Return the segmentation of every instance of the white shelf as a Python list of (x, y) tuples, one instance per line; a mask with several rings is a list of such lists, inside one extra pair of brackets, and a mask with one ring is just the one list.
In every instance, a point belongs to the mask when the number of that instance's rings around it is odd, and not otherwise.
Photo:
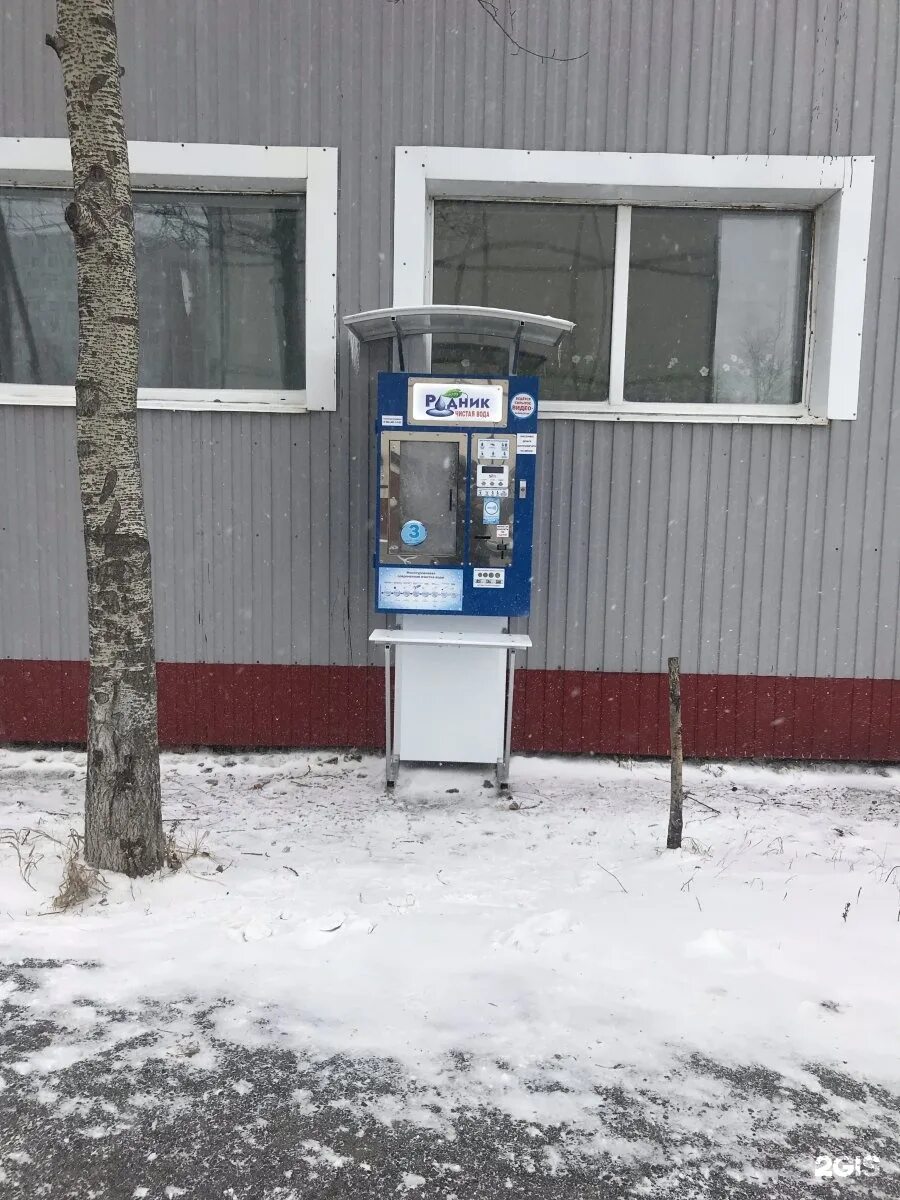
[(529, 635), (475, 632), (470, 633), (396, 629), (377, 629), (370, 634), (369, 641), (374, 644), (394, 645), (468, 646), (497, 648), (517, 651), (531, 649), (532, 641)]

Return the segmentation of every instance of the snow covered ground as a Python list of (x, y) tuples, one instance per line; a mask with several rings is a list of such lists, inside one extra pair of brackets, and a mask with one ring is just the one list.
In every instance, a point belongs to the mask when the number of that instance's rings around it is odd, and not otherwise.
[[(2, 751), (0, 755), (0, 832), (32, 830), (25, 847), (38, 860), (24, 881), (12, 837), (0, 838), (0, 961), (14, 968), (0, 988), (14, 1027), (52, 1026), (53, 1036), (0, 1042), (0, 1101), (10, 1085), (52, 1114), (63, 1074), (106, 1054), (135, 1076), (156, 1060), (211, 1079), (230, 1053), (280, 1050), (333, 1076), (333, 1063), (391, 1064), (377, 1093), (330, 1095), (350, 1129), (355, 1118), (426, 1130), (451, 1146), (464, 1113), (489, 1112), (535, 1140), (530, 1173), (552, 1181), (588, 1160), (631, 1172), (630, 1194), (744, 1195), (743, 1187), (776, 1195), (900, 1194), (896, 1133), (900, 1062), (900, 770), (688, 767), (684, 849), (666, 852), (666, 764), (523, 758), (513, 760), (512, 802), (471, 772), (405, 770), (393, 797), (383, 792), (380, 759), (341, 754), (165, 755), (164, 816), (180, 846), (200, 850), (182, 869), (140, 882), (110, 877), (106, 894), (71, 912), (52, 913), (67, 830), (80, 827), (85, 758), (77, 752)], [(446, 1164), (429, 1174), (401, 1170), (382, 1195), (475, 1196)], [(355, 1157), (313, 1138), (296, 1152), (315, 1180), (362, 1170)], [(143, 1094), (128, 1088), (120, 1103), (80, 1123), (99, 1141), (129, 1126)], [(28, 1150), (4, 1150), (0, 1133), (0, 1179), (28, 1196)], [(814, 1180), (818, 1155), (861, 1156), (850, 1178)], [(308, 1085), (289, 1096), (300, 1115), (323, 1103)], [(295, 1196), (369, 1194), (350, 1183)], [(229, 1083), (239, 1098), (261, 1085), (239, 1078)], [(505, 1194), (557, 1195), (510, 1183)], [(286, 1188), (245, 1194), (291, 1197)], [(546, 1130), (565, 1131), (551, 1146)]]

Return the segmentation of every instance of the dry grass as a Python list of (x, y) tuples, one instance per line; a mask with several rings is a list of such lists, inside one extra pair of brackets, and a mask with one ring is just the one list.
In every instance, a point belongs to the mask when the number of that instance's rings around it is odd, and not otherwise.
[(38, 839), (46, 836), (35, 830), (27, 828), (22, 829), (4, 828), (0, 830), (0, 847), (6, 847), (12, 850), (17, 858), (19, 872), (23, 880), (30, 889), (36, 890), (31, 881), (31, 876), (43, 857), (38, 848)]
[(165, 848), (165, 861), (170, 870), (177, 871), (193, 858), (202, 857), (209, 858), (210, 854), (206, 847), (207, 836), (206, 832), (192, 831), (183, 838), (178, 838), (179, 831), (176, 823), (167, 834)]
[(109, 888), (98, 869), (85, 863), (81, 855), (83, 838), (72, 829), (63, 853), (63, 875), (59, 890), (52, 902), (52, 909), (58, 912), (66, 911), (96, 896), (103, 895)]
[(688, 836), (683, 839), (683, 845), (685, 850), (691, 853), (704, 857), (710, 857), (712, 853), (711, 847), (700, 842), (695, 838)]
[[(62, 878), (58, 891), (50, 903), (52, 911), (63, 912), (108, 892), (108, 884), (99, 870), (87, 864), (82, 857), (84, 837), (74, 830), (70, 830), (67, 840), (63, 841), (40, 829), (0, 827), (0, 850), (8, 849), (15, 855), (17, 866), (22, 879), (33, 892), (37, 890), (32, 880), (33, 874), (46, 855), (41, 851), (49, 842), (61, 858), (63, 867)], [(211, 858), (206, 846), (207, 836), (205, 832), (191, 831), (180, 837), (177, 822), (166, 836), (165, 861), (170, 870), (177, 871), (195, 857)]]

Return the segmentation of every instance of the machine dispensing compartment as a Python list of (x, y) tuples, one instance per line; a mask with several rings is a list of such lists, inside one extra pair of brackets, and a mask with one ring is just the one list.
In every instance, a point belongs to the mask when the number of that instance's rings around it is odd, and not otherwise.
[(380, 524), (380, 562), (412, 565), (456, 566), (463, 563), (468, 458), (466, 433), (397, 431), (381, 433)]

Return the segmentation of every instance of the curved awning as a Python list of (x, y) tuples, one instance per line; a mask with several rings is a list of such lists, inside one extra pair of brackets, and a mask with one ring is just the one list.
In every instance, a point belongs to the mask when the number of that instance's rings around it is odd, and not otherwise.
[(343, 322), (350, 332), (361, 342), (367, 343), (392, 338), (396, 338), (402, 355), (403, 340), (436, 334), (463, 336), (474, 340), (507, 341), (511, 344), (511, 364), (521, 351), (545, 359), (558, 347), (563, 337), (574, 328), (574, 323), (562, 318), (504, 309), (458, 305), (422, 305), (424, 306), (376, 309), (345, 316)]

